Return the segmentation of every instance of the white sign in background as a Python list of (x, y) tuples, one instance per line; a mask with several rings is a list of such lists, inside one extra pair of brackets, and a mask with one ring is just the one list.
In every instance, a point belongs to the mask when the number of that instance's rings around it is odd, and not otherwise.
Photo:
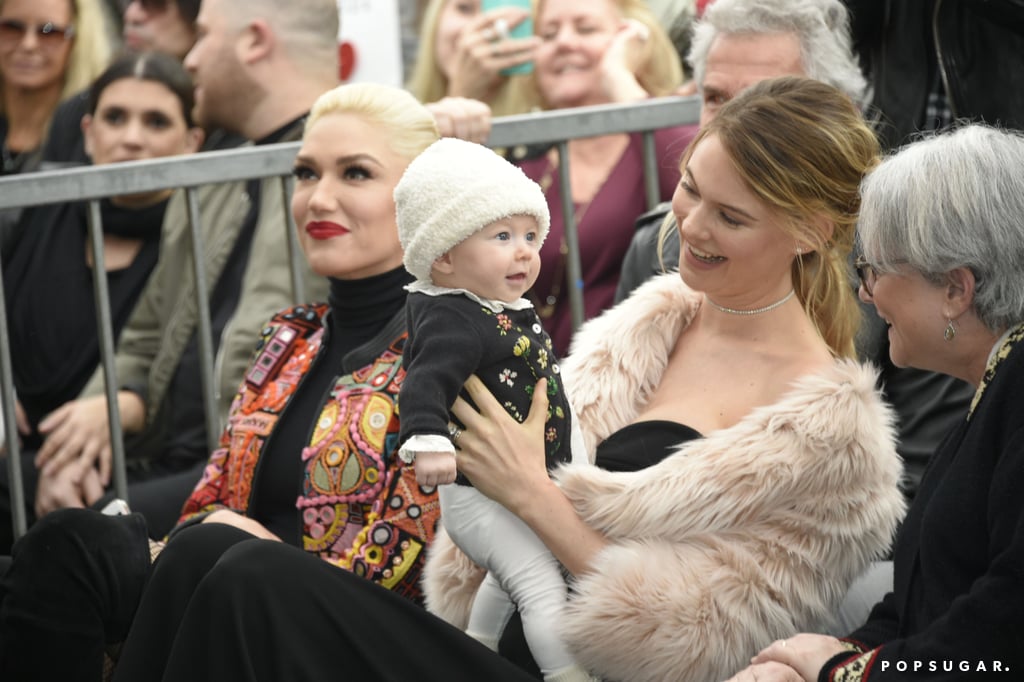
[(373, 82), (399, 87), (403, 86), (400, 19), (397, 0), (338, 0), (341, 19), (339, 34), (339, 48), (342, 61), (342, 79), (347, 82)]

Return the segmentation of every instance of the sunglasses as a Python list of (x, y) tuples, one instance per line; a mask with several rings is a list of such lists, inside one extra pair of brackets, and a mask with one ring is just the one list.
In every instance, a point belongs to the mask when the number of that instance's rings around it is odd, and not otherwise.
[[(878, 277), (878, 273), (874, 265), (868, 262), (864, 257), (859, 255), (854, 259), (854, 267), (860, 280), (861, 285), (869, 296), (873, 296), (873, 287)], [(891, 265), (905, 264), (909, 261), (902, 259), (889, 261)]]
[(39, 44), (45, 47), (55, 47), (70, 39), (74, 36), (74, 26), (70, 25), (63, 27), (57, 25), (52, 22), (38, 23), (29, 23), (18, 19), (9, 18), (0, 20), (0, 43), (8, 46), (20, 44), (30, 31), (34, 32)]

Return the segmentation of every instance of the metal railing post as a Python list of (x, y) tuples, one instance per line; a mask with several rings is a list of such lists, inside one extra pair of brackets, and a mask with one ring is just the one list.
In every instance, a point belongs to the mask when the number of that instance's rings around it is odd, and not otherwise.
[(21, 467), (21, 453), (16, 421), (13, 370), (10, 353), (10, 340), (6, 308), (6, 295), (4, 290), (2, 265), (0, 265), (0, 395), (2, 395), (2, 408), (5, 427), (6, 462), (8, 473), (9, 500), (11, 509), (14, 537), (18, 538), (26, 532), (27, 524), (24, 489)]
[(198, 340), (201, 389), (203, 401), (208, 450), (213, 453), (219, 443), (220, 429), (216, 399), (216, 383), (214, 373), (214, 349), (209, 305), (210, 299), (206, 273), (206, 262), (197, 187), (187, 187), (185, 191), (188, 211), (189, 233), (192, 249), (197, 311), (197, 325), (196, 332)]
[(112, 328), (112, 316), (108, 290), (100, 199), (93, 199), (88, 202), (87, 222), (92, 254), (93, 289), (96, 309), (97, 328), (107, 407), (112, 457), (112, 472), (116, 496), (128, 502), (126, 462), (118, 399), (119, 389), (115, 363), (115, 345)]
[(572, 326), (574, 332), (584, 322), (584, 311), (582, 269), (579, 248), (578, 230), (570, 180), (568, 141), (558, 142), (560, 191), (563, 211), (564, 233), (567, 251), (566, 258), (566, 277), (568, 285), (568, 296)]
[(293, 297), (296, 303), (303, 303), (307, 302), (304, 283), (301, 276), (301, 262), (304, 257), (298, 239), (295, 222), (290, 208), (291, 198), (294, 187), (294, 176), (290, 174), (281, 177), (282, 204), (286, 220), (286, 241), (291, 265), (290, 270)]

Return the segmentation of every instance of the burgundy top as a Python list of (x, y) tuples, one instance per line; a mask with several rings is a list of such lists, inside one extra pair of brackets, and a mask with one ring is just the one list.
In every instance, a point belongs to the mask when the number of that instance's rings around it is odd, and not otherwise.
[[(630, 134), (630, 143), (579, 220), (582, 206), (576, 205), (583, 285), (585, 320), (593, 317), (612, 305), (623, 258), (635, 231), (635, 219), (647, 210), (643, 168), (642, 134)], [(543, 186), (551, 214), (550, 232), (541, 250), (541, 270), (533, 289), (535, 303), (559, 359), (567, 354), (572, 332), (568, 298), (567, 267), (561, 251), (564, 227), (558, 172), (544, 155), (519, 163), (525, 174)], [(679, 161), (686, 147), (696, 134), (697, 125), (661, 129), (654, 134), (659, 176), (659, 200), (670, 200), (680, 178)], [(543, 314), (549, 295), (555, 298), (554, 309), (549, 317)], [(542, 180), (550, 176), (550, 183)]]

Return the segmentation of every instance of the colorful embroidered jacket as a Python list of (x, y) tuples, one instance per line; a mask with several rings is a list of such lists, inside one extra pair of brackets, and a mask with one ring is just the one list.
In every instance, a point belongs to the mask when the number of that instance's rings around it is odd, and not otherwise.
[[(303, 548), (333, 564), (352, 571), (412, 599), (420, 601), (419, 579), (426, 547), (432, 539), (439, 515), (436, 493), (418, 488), (413, 468), (404, 469), (396, 453), (399, 430), (396, 401), (404, 375), (402, 363), (406, 337), (403, 310), (379, 334), (381, 351), (374, 360), (354, 372), (338, 377), (319, 416), (307, 447), (303, 448), (304, 478), (297, 506), (301, 511)], [(322, 320), (328, 306), (297, 306), (277, 314), (264, 329), (255, 357), (234, 400), (218, 450), (213, 453), (201, 479), (185, 505), (180, 522), (224, 507), (245, 514), (252, 500), (253, 480), (259, 469), (261, 451), (278, 420), (320, 350), (324, 335)]]

